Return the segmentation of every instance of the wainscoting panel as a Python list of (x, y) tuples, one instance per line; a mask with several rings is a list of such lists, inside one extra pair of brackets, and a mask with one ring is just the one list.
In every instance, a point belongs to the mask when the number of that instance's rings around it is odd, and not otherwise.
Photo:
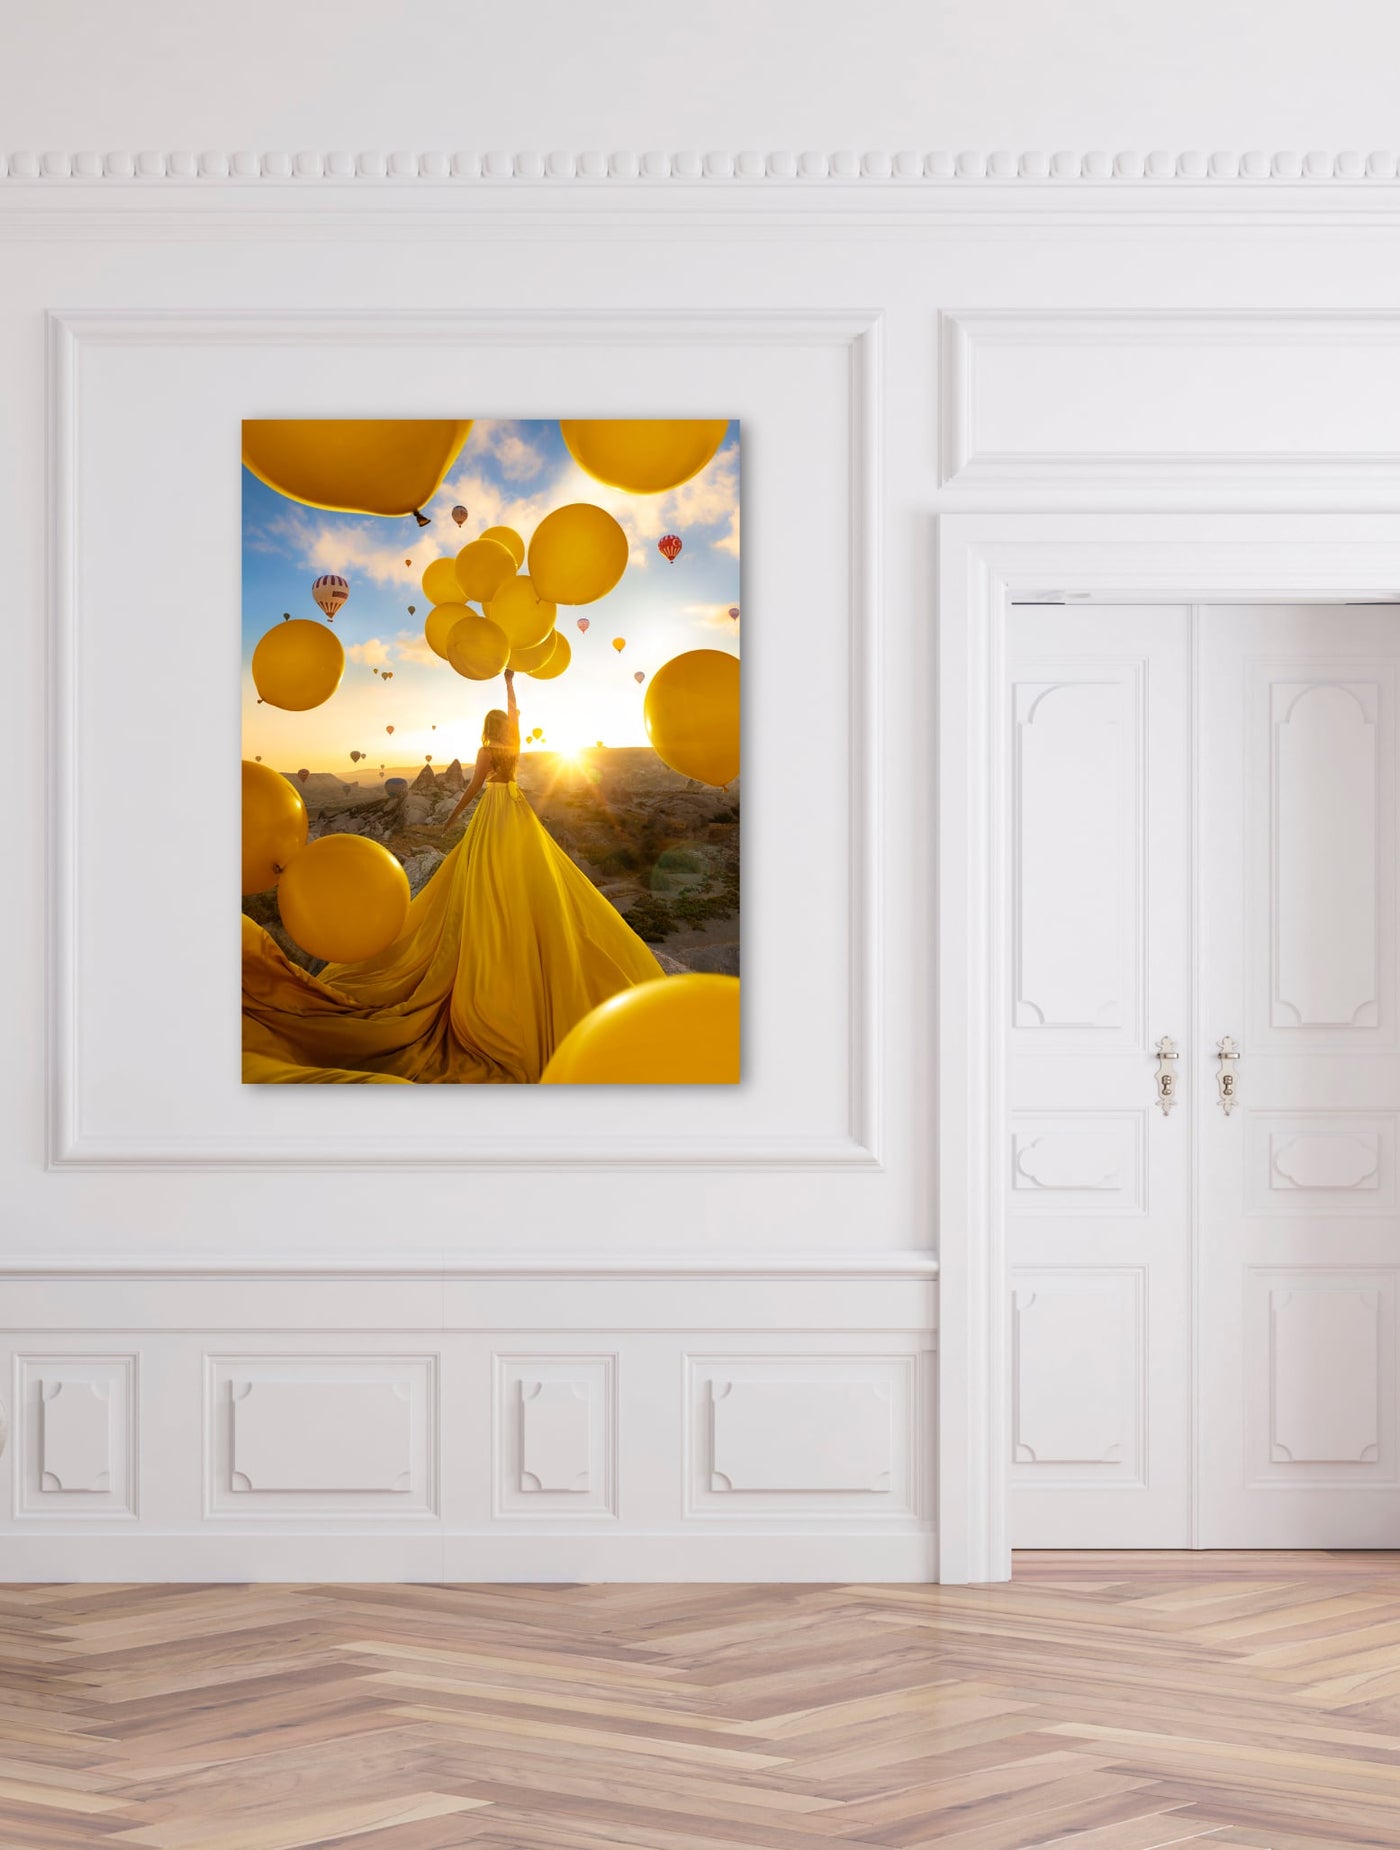
[(135, 1515), (138, 1444), (138, 1364), (136, 1355), (70, 1355), (53, 1356), (19, 1355), (15, 1356), (15, 1514), (26, 1517), (128, 1518)]
[(374, 1271), (273, 1275), (230, 1266), (223, 1277), (152, 1272), (106, 1291), (93, 1277), (12, 1277), (4, 1283), (6, 1369), (18, 1413), (0, 1517), (0, 1580), (533, 1580), (930, 1579), (936, 1568), (933, 1505), (934, 1264), (925, 1255), (871, 1261), (637, 1262), (483, 1267), (433, 1284)]

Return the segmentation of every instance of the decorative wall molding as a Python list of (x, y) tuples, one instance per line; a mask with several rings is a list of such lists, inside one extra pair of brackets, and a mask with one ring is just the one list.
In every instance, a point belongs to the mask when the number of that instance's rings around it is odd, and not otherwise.
[[(210, 309), (51, 311), (48, 317), (51, 774), (49, 866), (49, 1158), (53, 1167), (343, 1169), (396, 1167), (487, 1170), (709, 1168), (801, 1170), (881, 1167), (883, 1145), (882, 1059), (884, 910), (881, 865), (881, 591), (882, 319), (879, 312), (856, 309), (596, 309), (489, 311), (422, 309)], [(846, 956), (838, 1007), (845, 1034), (843, 1123), (769, 1133), (758, 1127), (724, 1135), (688, 1130), (678, 1114), (675, 1131), (557, 1136), (390, 1131), (307, 1134), (298, 1140), (172, 1131), (111, 1135), (91, 1127), (91, 1093), (85, 1107), (85, 1008), (80, 891), (86, 839), (81, 804), (84, 752), (92, 749), (79, 715), (84, 614), (80, 547), (84, 357), (98, 349), (353, 349), (369, 342), (448, 348), (582, 348), (625, 345), (681, 353), (699, 347), (830, 351), (842, 357), (848, 499), (844, 702), (848, 750)]]
[(986, 494), (1090, 494), (1099, 499), (1172, 491), (1248, 497), (1251, 505), (1391, 505), (1400, 490), (1400, 448), (1393, 435), (1400, 397), (1386, 388), (1400, 358), (1400, 314), (1388, 309), (1261, 308), (958, 308), (939, 315), (940, 482), (970, 499)]
[(290, 1255), (286, 1254), (0, 1254), (0, 1280), (140, 1278), (146, 1280), (276, 1279), (281, 1280), (483, 1279), (724, 1280), (801, 1279), (936, 1281), (939, 1259), (929, 1251), (858, 1254), (835, 1251), (830, 1253), (726, 1254), (671, 1255), (663, 1254), (483, 1253), (396, 1255), (387, 1253)]
[(1157, 151), (835, 151), (582, 152), (244, 151), (18, 151), (0, 155), (0, 179), (19, 185), (68, 182), (137, 185), (161, 180), (177, 184), (429, 183), (628, 184), (735, 182), (873, 184), (1050, 183), (1316, 184), (1394, 184), (1400, 176), (1400, 158), (1395, 151)]

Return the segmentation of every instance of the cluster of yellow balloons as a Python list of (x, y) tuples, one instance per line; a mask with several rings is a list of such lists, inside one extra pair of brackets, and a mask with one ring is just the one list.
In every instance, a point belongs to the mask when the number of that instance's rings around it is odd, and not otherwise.
[(740, 665), (737, 658), (720, 650), (694, 650), (674, 657), (653, 674), (644, 700), (644, 721), (651, 744), (661, 758), (681, 774), (709, 785), (724, 786), (738, 775), (740, 766)]
[(383, 846), (365, 837), (349, 834), (328, 835), (308, 845), (308, 817), (301, 794), (283, 776), (258, 762), (242, 761), (242, 890), (246, 895), (276, 886), (281, 921), (295, 942), (310, 955), (332, 962), (357, 962), (383, 951), (402, 933), (409, 907), (410, 889), (405, 869)]
[(554, 1051), (540, 1078), (543, 1084), (737, 1084), (740, 1077), (740, 982), (735, 977), (693, 973), (644, 982), (612, 996), (577, 1023)]
[(423, 630), (430, 648), (468, 680), (489, 680), (509, 668), (542, 679), (556, 678), (571, 665), (571, 645), (555, 627), (558, 604), (587, 604), (607, 594), (620, 579), (627, 565), (628, 543), (620, 524), (603, 509), (581, 502), (556, 509), (539, 524), (527, 548), (521, 536), (508, 527), (492, 527), (462, 548), (455, 558), (432, 560), (422, 575), (423, 590), (433, 603)]

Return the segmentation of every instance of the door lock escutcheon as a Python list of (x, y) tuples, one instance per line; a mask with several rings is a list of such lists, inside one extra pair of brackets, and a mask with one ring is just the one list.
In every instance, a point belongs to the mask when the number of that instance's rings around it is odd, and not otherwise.
[(1241, 1056), (1241, 1050), (1234, 1038), (1227, 1035), (1218, 1042), (1218, 1096), (1222, 1111), (1228, 1116), (1233, 1110), (1238, 1098), (1238, 1075), (1237, 1064)]
[(1179, 1052), (1175, 1041), (1169, 1036), (1164, 1036), (1157, 1043), (1155, 1049), (1158, 1062), (1155, 1079), (1156, 1087), (1156, 1102), (1164, 1116), (1169, 1115), (1177, 1100), (1177, 1077), (1176, 1064), (1179, 1059)]

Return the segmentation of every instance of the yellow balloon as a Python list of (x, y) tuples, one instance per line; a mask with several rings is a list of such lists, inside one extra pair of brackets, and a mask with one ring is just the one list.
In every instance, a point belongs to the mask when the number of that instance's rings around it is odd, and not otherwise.
[(501, 673), (507, 666), (510, 654), (510, 644), (499, 626), (487, 618), (470, 613), (454, 627), (448, 640), (447, 660), (460, 675), (473, 680), (488, 680)]
[(454, 569), (464, 599), (488, 602), (506, 579), (514, 575), (517, 563), (509, 549), (496, 540), (481, 538), (471, 542), (457, 554)]
[(451, 601), (440, 605), (430, 611), (425, 621), (424, 635), (431, 649), (444, 660), (448, 660), (448, 643), (453, 630), (464, 618), (477, 615), (460, 601)]
[(243, 461), (252, 473), (283, 496), (317, 507), (385, 516), (414, 514), (432, 499), (465, 442), (474, 420), (292, 420), (245, 420), (243, 424)]
[(242, 893), (260, 893), (275, 885), (290, 860), (307, 844), (308, 816), (301, 795), (285, 777), (258, 762), (242, 761)]
[(449, 557), (432, 560), (422, 573), (421, 584), (424, 593), (433, 604), (451, 604), (463, 601), (463, 593), (455, 572), (455, 561)]
[(278, 906), (283, 924), (296, 943), (309, 954), (335, 963), (358, 962), (384, 951), (401, 934), (410, 903), (409, 882), (402, 866), (388, 850), (366, 837), (349, 834), (324, 836), (304, 849), (287, 868), (278, 886)]
[(740, 1076), (740, 984), (738, 978), (708, 974), (688, 974), (652, 980), (627, 988), (596, 1007), (569, 1031), (545, 1067), (541, 1084), (738, 1084)]
[(628, 541), (620, 524), (603, 509), (588, 503), (573, 503), (552, 511), (535, 529), (528, 550), (529, 574), (540, 597), (557, 604), (576, 605), (594, 602), (612, 590), (624, 573), (628, 558)]
[(724, 440), (729, 420), (604, 419), (600, 420), (561, 420), (560, 427), (565, 444), (579, 466), (598, 481), (634, 493), (657, 493), (676, 487), (693, 477), (709, 463)]
[(540, 643), (529, 648), (512, 650), (509, 665), (513, 670), (530, 673), (547, 662), (553, 653), (556, 639), (556, 632), (550, 631)]
[(562, 675), (571, 663), (571, 647), (566, 637), (560, 632), (556, 631), (554, 645), (550, 655), (537, 667), (527, 671), (533, 679), (552, 679)]
[(525, 557), (525, 542), (519, 533), (506, 526), (494, 526), (484, 530), (479, 537), (495, 541), (505, 546), (511, 553), (517, 569), (524, 565)]
[(289, 711), (304, 711), (323, 704), (336, 690), (344, 672), (345, 656), (338, 636), (325, 625), (305, 618), (282, 622), (264, 634), (255, 648), (252, 659), (252, 676), (259, 695), (266, 703)]
[(553, 628), (557, 611), (556, 605), (539, 598), (529, 576), (514, 576), (502, 583), (485, 608), (485, 614), (505, 632), (513, 650), (532, 648), (548, 636)]
[(740, 665), (736, 657), (720, 651), (694, 650), (673, 658), (653, 675), (645, 696), (644, 715), (648, 735), (660, 758), (681, 774), (718, 787), (737, 777), (740, 765)]

